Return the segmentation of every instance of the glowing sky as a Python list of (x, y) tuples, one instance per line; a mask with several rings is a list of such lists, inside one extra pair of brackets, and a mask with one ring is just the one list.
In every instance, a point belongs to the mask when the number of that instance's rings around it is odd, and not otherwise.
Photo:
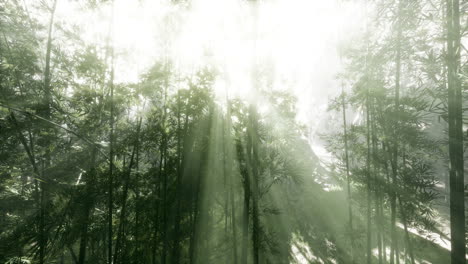
[[(116, 63), (116, 82), (136, 82), (141, 73), (156, 61), (169, 57), (175, 64), (177, 71), (181, 74), (188, 74), (205, 65), (210, 65), (220, 70), (221, 74), (216, 84), (217, 93), (229, 89), (229, 95), (245, 96), (251, 93), (252, 64), (270, 73), (272, 89), (290, 89), (298, 98), (298, 119), (310, 126), (312, 135), (315, 128), (320, 127), (329, 97), (335, 95), (339, 89), (335, 77), (340, 68), (338, 49), (339, 43), (349, 41), (362, 27), (363, 8), (359, 2), (332, 0), (262, 0), (254, 10), (247, 0), (191, 0), (189, 7), (187, 3), (175, 5), (170, 1), (146, 0), (137, 1), (123, 0), (114, 0), (114, 44), (117, 56)], [(111, 4), (103, 4), (97, 9), (83, 9), (83, 5), (80, 1), (60, 0), (57, 7), (57, 23), (80, 25), (80, 35), (85, 41), (91, 43), (104, 43), (108, 32), (111, 9)]]

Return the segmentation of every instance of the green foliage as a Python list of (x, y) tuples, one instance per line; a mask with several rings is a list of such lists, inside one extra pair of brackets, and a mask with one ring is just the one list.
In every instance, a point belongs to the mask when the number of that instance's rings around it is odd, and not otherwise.
[[(136, 82), (115, 82), (116, 68), (132, 67), (114, 62), (122, 52), (113, 48), (111, 43), (87, 43), (77, 26), (67, 22), (48, 25), (52, 9), (48, 0), (33, 4), (3, 0), (0, 7), (0, 263), (12, 264), (27, 263), (107, 263), (110, 254), (115, 263), (232, 263), (251, 263), (255, 253), (260, 252), (260, 263), (294, 263), (301, 255), (307, 263), (337, 263), (363, 263), (366, 250), (366, 232), (374, 231), (388, 245), (391, 239), (391, 213), (396, 213), (397, 222), (417, 231), (440, 233), (440, 217), (444, 217), (436, 205), (445, 193), (436, 186), (443, 181), (444, 162), (448, 159), (445, 126), (447, 115), (445, 40), (442, 36), (444, 19), (442, 9), (429, 1), (403, 1), (403, 8), (395, 2), (375, 1), (371, 4), (373, 10), (364, 39), (342, 48), (344, 70), (339, 75), (346, 91), (329, 103), (329, 112), (347, 111), (355, 121), (347, 126), (347, 132), (330, 131), (323, 137), (333, 158), (327, 169), (312, 150), (309, 141), (308, 127), (296, 122), (297, 99), (288, 92), (271, 87), (273, 70), (262, 64), (252, 73), (257, 92), (255, 102), (241, 98), (221, 98), (215, 89), (223, 71), (210, 65), (194, 68), (191, 74), (182, 73), (168, 55), (155, 60)], [(46, 87), (45, 57), (50, 25), (52, 29), (50, 87)], [(418, 259), (424, 260), (423, 242), (411, 235), (402, 248), (409, 252), (412, 242)], [(111, 7), (112, 1), (94, 0), (80, 3), (81, 11)], [(354, 217), (354, 226), (349, 223), (345, 199), (348, 171), (351, 194), (350, 209)], [(398, 85), (396, 79), (397, 57), (401, 66)], [(369, 210), (372, 224), (368, 230), (365, 221)], [(349, 172), (346, 165), (345, 137), (349, 159)], [(466, 80), (464, 63), (460, 80)], [(405, 234), (398, 230), (401, 243)], [(444, 263), (442, 256), (433, 263)]]

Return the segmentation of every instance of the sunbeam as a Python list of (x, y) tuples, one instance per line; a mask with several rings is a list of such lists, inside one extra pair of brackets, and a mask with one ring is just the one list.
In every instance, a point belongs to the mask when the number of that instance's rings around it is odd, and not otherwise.
[(398, 264), (440, 263), (464, 264), (466, 257), (466, 213), (465, 156), (467, 135), (466, 92), (468, 2), (457, 0), (436, 1), (428, 0), (222, 0), (0, 0), (0, 263), (11, 264), (215, 264), (360, 263)]

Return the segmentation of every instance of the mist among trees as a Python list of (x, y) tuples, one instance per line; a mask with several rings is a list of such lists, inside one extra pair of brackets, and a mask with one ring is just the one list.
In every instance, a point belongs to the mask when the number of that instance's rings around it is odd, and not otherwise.
[(467, 255), (467, 209), (468, 185), (465, 180), (468, 130), (468, 2), (461, 0), (332, 0), (328, 1), (282, 0), (82, 0), (2, 0), (0, 10), (0, 263), (11, 264), (170, 264), (248, 264), (285, 263), (466, 264)]

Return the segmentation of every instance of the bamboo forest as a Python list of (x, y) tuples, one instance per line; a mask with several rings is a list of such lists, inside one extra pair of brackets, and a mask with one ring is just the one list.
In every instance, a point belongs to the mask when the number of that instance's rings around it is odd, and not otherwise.
[(425, 264), (465, 264), (468, 257), (467, 229), (468, 221), (468, 0), (0, 0), (0, 264)]

